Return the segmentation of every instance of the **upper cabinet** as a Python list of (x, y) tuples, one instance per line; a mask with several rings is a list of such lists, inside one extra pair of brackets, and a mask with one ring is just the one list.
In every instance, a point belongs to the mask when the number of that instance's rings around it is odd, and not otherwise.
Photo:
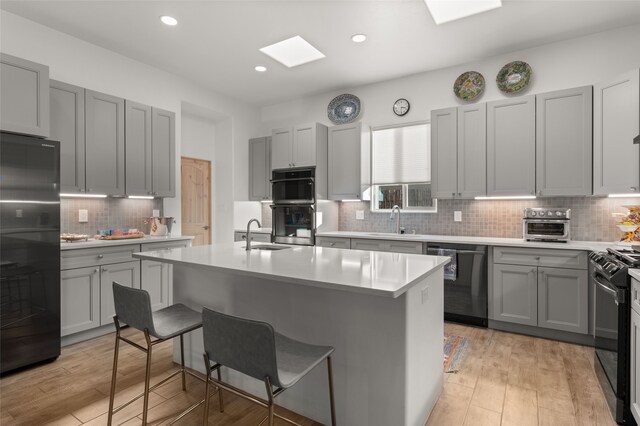
[(491, 102), (487, 103), (487, 196), (518, 196), (535, 194), (535, 149), (536, 135), (535, 96), (526, 96), (516, 98)]
[(2, 131), (31, 135), (45, 138), (50, 136), (49, 97), (49, 67), (9, 55), (0, 53), (0, 92), (2, 93), (0, 107), (2, 114), (0, 120), (0, 126)]
[(363, 199), (363, 194), (369, 186), (369, 160), (368, 156), (370, 135), (369, 128), (359, 122), (330, 127), (328, 131), (328, 200), (352, 200)]
[(318, 123), (294, 126), (293, 128), (277, 129), (273, 130), (272, 135), (271, 158), (271, 166), (273, 170), (290, 168), (307, 167), (311, 167), (316, 166), (326, 160), (327, 156), (327, 127)]
[(432, 185), (435, 189), (435, 197), (442, 199), (458, 198), (463, 199), (486, 195), (486, 104), (482, 103), (433, 111), (431, 115)]
[(602, 195), (616, 193), (640, 193), (640, 145), (634, 144), (634, 138), (640, 135), (640, 70), (636, 69), (625, 74), (598, 84), (594, 88), (594, 148), (593, 153), (594, 194)]
[(84, 193), (86, 188), (85, 183), (85, 89), (80, 87), (56, 81), (50, 79), (50, 139), (60, 141), (60, 177), (62, 193)]
[(152, 174), (152, 121), (151, 114), (153, 109), (149, 106), (125, 100), (125, 120), (126, 124), (125, 137), (125, 154), (126, 195), (153, 195)]
[(592, 86), (582, 87), (536, 95), (536, 187), (538, 196), (586, 196), (592, 194), (592, 113), (593, 109)]
[(271, 159), (271, 137), (262, 137), (249, 140), (249, 200), (254, 201), (271, 200), (271, 190), (270, 177), (271, 167), (270, 163)]
[(125, 195), (125, 152), (124, 99), (86, 89), (85, 94), (85, 114), (86, 148), (85, 152), (86, 166), (86, 192), (121, 196)]
[(153, 195), (160, 197), (175, 197), (175, 113), (156, 108), (152, 108), (152, 177)]

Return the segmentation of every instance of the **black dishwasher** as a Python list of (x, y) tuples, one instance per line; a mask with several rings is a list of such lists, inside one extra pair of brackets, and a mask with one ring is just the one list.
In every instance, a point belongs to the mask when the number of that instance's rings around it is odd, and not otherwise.
[(487, 275), (487, 246), (464, 244), (438, 243), (428, 243), (427, 253), (430, 255), (447, 256), (451, 258), (451, 263), (445, 266), (444, 277), (444, 320), (479, 326), (487, 327), (488, 323), (487, 314), (487, 296), (488, 292)]

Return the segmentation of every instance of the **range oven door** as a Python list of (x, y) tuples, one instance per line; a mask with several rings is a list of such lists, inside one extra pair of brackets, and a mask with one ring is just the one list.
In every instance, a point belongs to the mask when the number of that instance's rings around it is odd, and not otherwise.
[(315, 208), (313, 204), (301, 204), (299, 205), (272, 205), (272, 241), (278, 243), (304, 245), (315, 245)]
[(629, 339), (629, 310), (628, 289), (616, 287), (595, 270), (590, 277), (594, 287), (595, 307), (595, 326), (594, 330), (595, 344), (595, 368), (597, 376), (612, 414), (617, 422), (624, 422), (628, 408), (628, 373)]

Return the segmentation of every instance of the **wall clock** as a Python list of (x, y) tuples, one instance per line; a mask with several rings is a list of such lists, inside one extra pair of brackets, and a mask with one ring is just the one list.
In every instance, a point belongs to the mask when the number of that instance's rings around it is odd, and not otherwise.
[(393, 106), (393, 112), (398, 116), (402, 116), (406, 115), (409, 111), (410, 109), (410, 105), (409, 101), (403, 98), (397, 99)]

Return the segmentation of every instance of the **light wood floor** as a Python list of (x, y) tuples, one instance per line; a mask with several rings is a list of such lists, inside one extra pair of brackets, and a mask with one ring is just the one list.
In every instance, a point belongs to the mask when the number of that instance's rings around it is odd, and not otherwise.
[[(468, 354), (457, 374), (445, 374), (444, 390), (428, 422), (427, 426), (486, 425), (509, 425), (614, 426), (592, 369), (593, 350), (584, 347), (490, 330), (446, 323), (445, 331), (469, 337), (471, 343)], [(105, 425), (113, 354), (113, 334), (64, 348), (60, 357), (56, 362), (0, 378), (0, 425)], [(149, 423), (155, 425), (167, 424), (173, 416), (203, 396), (203, 385), (195, 379), (189, 379), (187, 392), (182, 391), (178, 377), (153, 391), (150, 400)], [(265, 416), (265, 409), (225, 393), (225, 413), (218, 413), (217, 397), (212, 398), (208, 422), (212, 425), (255, 425)], [(143, 385), (144, 354), (126, 344), (121, 346), (116, 404), (140, 392)], [(152, 373), (156, 378), (174, 370), (171, 343), (156, 347)], [(116, 415), (114, 423), (132, 426), (141, 424), (142, 401), (139, 401)], [(202, 407), (176, 424), (195, 425), (202, 423)], [(304, 425), (318, 424), (280, 408), (281, 413)], [(135, 341), (143, 341), (134, 330), (124, 330)]]

